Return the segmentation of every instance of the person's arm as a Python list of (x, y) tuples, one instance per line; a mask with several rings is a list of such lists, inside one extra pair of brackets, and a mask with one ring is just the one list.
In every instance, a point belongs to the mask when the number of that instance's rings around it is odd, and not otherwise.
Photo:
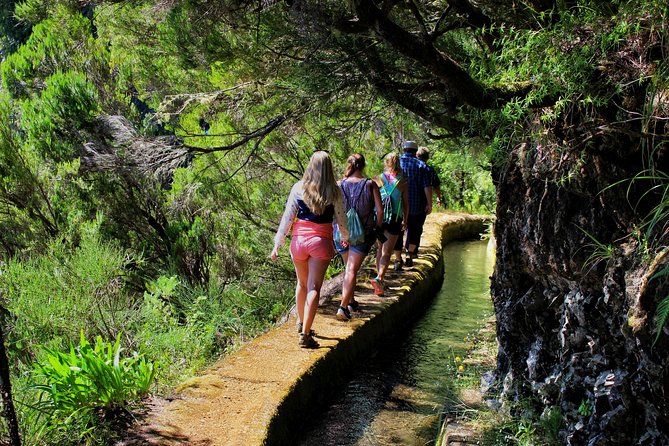
[(301, 185), (298, 181), (291, 189), (278, 230), (277, 231), (274, 238), (274, 246), (270, 255), (272, 260), (276, 260), (278, 257), (278, 250), (283, 244), (291, 228), (298, 210), (297, 198)]
[(344, 200), (343, 193), (340, 193), (338, 199), (333, 203), (334, 207), (335, 218), (340, 232), (342, 245), (347, 245), (349, 238), (349, 231), (347, 223), (347, 218), (345, 205)]
[(429, 215), (432, 211), (432, 195), (433, 191), (431, 186), (429, 186), (424, 189), (427, 199), (427, 204), (425, 210), (426, 215)]
[(379, 186), (374, 181), (370, 181), (370, 186), (372, 189), (373, 198), (376, 211), (376, 221), (377, 219), (376, 227), (381, 227), (383, 223), (383, 205), (381, 197), (380, 192)]
[(426, 215), (429, 215), (432, 211), (432, 194), (433, 194), (430, 174), (428, 170), (426, 165), (423, 165), (421, 169), (422, 184), (423, 186), (427, 201), (427, 204), (425, 208)]
[(437, 198), (437, 205), (442, 205), (443, 207), (443, 198), (442, 193), (440, 187), (441, 182), (436, 169), (432, 167), (432, 181), (433, 191), (435, 194)]
[(402, 223), (402, 230), (406, 232), (408, 221), (409, 212), (408, 195), (408, 185), (406, 179), (402, 178), (400, 183), (397, 187), (401, 190), (403, 218)]

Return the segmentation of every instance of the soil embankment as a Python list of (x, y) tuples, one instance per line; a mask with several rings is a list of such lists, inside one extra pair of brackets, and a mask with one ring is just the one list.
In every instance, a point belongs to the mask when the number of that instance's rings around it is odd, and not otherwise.
[(486, 217), (452, 213), (437, 213), (428, 218), (419, 257), (413, 267), (388, 277), (386, 297), (373, 295), (366, 270), (360, 273), (356, 295), (363, 311), (349, 323), (338, 322), (334, 316), (338, 298), (320, 307), (314, 326), (321, 348), (314, 350), (299, 349), (294, 318), (250, 342), (234, 354), (223, 358), (200, 376), (189, 380), (180, 386), (175, 399), (155, 402), (133, 439), (126, 440), (118, 445), (192, 445), (196, 446), (290, 444), (294, 431), (337, 388), (356, 359), (373, 351), (378, 343), (386, 341), (401, 325), (414, 318), (430, 300), (441, 283), (443, 275), (441, 252), (443, 244), (450, 240), (475, 236), (483, 231)]

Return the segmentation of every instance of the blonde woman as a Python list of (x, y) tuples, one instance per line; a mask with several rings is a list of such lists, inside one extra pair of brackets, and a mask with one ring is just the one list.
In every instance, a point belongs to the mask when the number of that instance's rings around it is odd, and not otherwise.
[(274, 247), (270, 256), (274, 262), (278, 257), (278, 252), (292, 226), (292, 237), (290, 252), (296, 270), (297, 282), (295, 294), (300, 339), (299, 344), (301, 348), (316, 348), (320, 345), (313, 337), (315, 333), (311, 329), (318, 307), (321, 288), (326, 270), (334, 255), (333, 240), (333, 218), (338, 222), (344, 246), (348, 244), (348, 233), (346, 213), (342, 194), (335, 180), (332, 163), (328, 154), (323, 151), (318, 151), (313, 154), (302, 178), (292, 187), (279, 228), (274, 238)]
[(358, 306), (354, 298), (354, 292), (357, 280), (357, 274), (362, 262), (374, 244), (376, 237), (375, 227), (381, 228), (383, 210), (378, 185), (364, 176), (365, 160), (363, 155), (354, 152), (348, 159), (344, 178), (339, 185), (345, 197), (347, 212), (350, 208), (355, 208), (364, 229), (364, 240), (355, 244), (343, 246), (335, 242), (335, 247), (342, 257), (345, 267), (342, 289), (342, 300), (335, 316), (339, 320), (346, 321), (351, 319), (350, 311)]
[(377, 176), (375, 180), (380, 190), (382, 199), (386, 200), (385, 196), (389, 198), (390, 209), (384, 209), (384, 218), (382, 226), (386, 240), (378, 243), (376, 261), (377, 277), (371, 280), (376, 295), (384, 296), (384, 280), (394, 247), (402, 231), (405, 231), (408, 217), (408, 188), (400, 164), (400, 159), (397, 153), (392, 152), (384, 157), (384, 172)]

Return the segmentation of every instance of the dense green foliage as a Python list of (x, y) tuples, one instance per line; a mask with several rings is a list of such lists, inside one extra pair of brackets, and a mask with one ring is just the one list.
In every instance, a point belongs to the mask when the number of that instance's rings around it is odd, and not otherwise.
[[(576, 129), (592, 126), (593, 142), (598, 133), (631, 131), (624, 109), (643, 108), (644, 134), (650, 190), (665, 190), (664, 196), (650, 192), (638, 206), (649, 222), (637, 232), (649, 251), (663, 244), (667, 212), (666, 174), (653, 171), (661, 141), (661, 120), (653, 118), (664, 103), (668, 79), (666, 65), (657, 44), (666, 29), (667, 6), (659, 0), (617, 1), (524, 2), (514, 8), (483, 3), (484, 16), (464, 8), (468, 2), (312, 2), (180, 1), (94, 2), (25, 0), (0, 6), (0, 288), (10, 358), (17, 378), (41, 359), (36, 346), (67, 350), (83, 330), (85, 338), (117, 339), (159, 365), (155, 390), (162, 391), (281, 319), (292, 302), (293, 273), (286, 251), (277, 264), (267, 262), (272, 240), (290, 185), (299, 178), (314, 148), (328, 149), (341, 173), (346, 155), (357, 150), (368, 158), (368, 176), (381, 172), (381, 157), (409, 137), (429, 146), (448, 208), (491, 213), (496, 205), (489, 169), (506, 163), (509, 150), (531, 140), (561, 152), (581, 151), (582, 163), (561, 165), (559, 187), (578, 192), (578, 172), (587, 168), (586, 141)], [(29, 439), (38, 425), (30, 415), (27, 386), (19, 380), (21, 423)], [(657, 67), (635, 66), (633, 55), (656, 51)], [(559, 141), (543, 137), (547, 127), (562, 137)], [(611, 88), (598, 88), (606, 75)], [(635, 98), (646, 107), (622, 101)], [(51, 441), (42, 430), (41, 442)]]
[[(169, 391), (173, 385), (283, 317), (292, 303), (293, 272), (287, 254), (276, 264), (267, 263), (273, 235), (290, 185), (299, 178), (314, 147), (331, 150), (341, 172), (346, 155), (358, 150), (367, 156), (370, 176), (381, 171), (381, 157), (407, 137), (425, 139), (417, 118), (358, 88), (354, 77), (331, 76), (326, 60), (295, 64), (285, 57), (275, 58), (264, 42), (273, 41), (287, 49), (296, 42), (279, 17), (268, 16), (260, 30), (243, 21), (198, 19), (193, 4), (160, 5), (153, 2), (90, 5), (69, 1), (44, 2), (26, 1), (2, 6), (3, 27), (0, 102), (0, 294), (6, 314), (3, 320), (10, 361), (17, 378), (14, 387), (25, 442), (58, 444), (73, 435), (85, 443), (98, 443), (104, 420), (96, 408), (105, 406), (98, 392), (122, 392), (119, 401), (109, 396), (111, 405), (131, 399), (124, 391), (142, 395), (148, 389), (128, 381), (116, 389), (118, 368), (94, 369), (109, 376), (109, 385), (74, 387), (77, 392), (65, 392), (66, 383), (98, 379), (82, 376), (102, 352), (102, 339), (117, 340), (113, 350), (132, 349), (156, 364), (154, 392)], [(492, 206), (492, 186), (478, 166), (479, 160), (449, 141), (431, 146), (435, 164), (447, 178), (450, 163), (460, 166), (462, 182), (448, 204), (454, 208), (489, 211)], [(128, 139), (109, 132), (106, 117), (121, 115), (133, 128)], [(29, 370), (38, 369), (50, 381), (37, 392), (23, 376)], [(171, 135), (176, 135), (188, 154), (171, 156), (165, 147)], [(71, 347), (81, 332), (83, 337), (76, 353)], [(62, 373), (68, 367), (80, 369), (81, 375)], [(100, 336), (93, 347), (85, 341)], [(134, 140), (148, 145), (133, 147)]]
[(35, 384), (30, 387), (37, 392), (38, 400), (36, 408), (50, 426), (55, 426), (57, 431), (67, 432), (72, 424), (77, 428), (84, 427), (83, 436), (87, 438), (104, 419), (128, 408), (148, 393), (155, 374), (154, 366), (136, 353), (129, 356), (123, 355), (119, 334), (114, 344), (104, 342), (100, 336), (96, 337), (94, 345), (89, 344), (82, 332), (80, 343), (76, 348), (71, 344), (69, 353), (44, 348), (42, 361), (37, 363), (31, 379)]

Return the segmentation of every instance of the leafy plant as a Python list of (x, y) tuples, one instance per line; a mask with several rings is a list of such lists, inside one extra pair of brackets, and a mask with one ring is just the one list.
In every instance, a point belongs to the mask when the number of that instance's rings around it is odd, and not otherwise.
[(98, 335), (93, 346), (86, 340), (82, 331), (79, 345), (75, 347), (70, 343), (70, 351), (66, 353), (44, 347), (45, 358), (34, 367), (33, 374), (37, 383), (34, 387), (40, 394), (40, 400), (37, 406), (49, 419), (67, 421), (80, 418), (89, 419), (95, 414), (101, 411), (104, 416), (124, 410), (147, 394), (155, 376), (156, 370), (154, 364), (135, 352), (129, 356), (121, 357), (122, 349), (119, 334), (113, 344), (104, 340)]
[(606, 244), (599, 241), (591, 234), (582, 228), (578, 227), (592, 242), (583, 246), (592, 249), (592, 252), (583, 263), (583, 270), (590, 266), (590, 269), (594, 268), (600, 261), (609, 260), (614, 257), (615, 249), (612, 244)]
[(518, 428), (514, 438), (516, 442), (519, 446), (529, 446), (533, 444), (533, 439), (536, 429), (534, 425), (531, 420), (523, 418), (518, 426)]
[(578, 409), (579, 416), (580, 415), (584, 417), (588, 417), (592, 416), (593, 412), (593, 409), (592, 404), (589, 400), (583, 399)]
[(538, 423), (538, 429), (539, 435), (543, 437), (543, 442), (546, 446), (553, 445), (557, 446), (563, 443), (560, 440), (559, 434), (564, 424), (562, 413), (558, 407), (554, 407), (542, 415)]
[(27, 260), (14, 258), (5, 263), (0, 278), (0, 286), (7, 301), (6, 307), (14, 317), (10, 322), (9, 339), (23, 339), (25, 345), (43, 345), (56, 349), (66, 348), (69, 343), (76, 343), (81, 327), (89, 338), (102, 333), (108, 338), (114, 338), (117, 333), (123, 330), (131, 314), (129, 297), (121, 288), (119, 282), (123, 272), (122, 267), (130, 258), (114, 244), (102, 242), (94, 229), (87, 225), (88, 229), (82, 228), (77, 247), (72, 248), (61, 240), (51, 240), (48, 245), (49, 251), (44, 255)]
[[(656, 335), (653, 344), (654, 346), (661, 334), (667, 318), (669, 315), (669, 294), (658, 304), (656, 311), (657, 322)], [(669, 275), (669, 266), (665, 266), (665, 267), (653, 276), (651, 280), (656, 278), (665, 276)]]

